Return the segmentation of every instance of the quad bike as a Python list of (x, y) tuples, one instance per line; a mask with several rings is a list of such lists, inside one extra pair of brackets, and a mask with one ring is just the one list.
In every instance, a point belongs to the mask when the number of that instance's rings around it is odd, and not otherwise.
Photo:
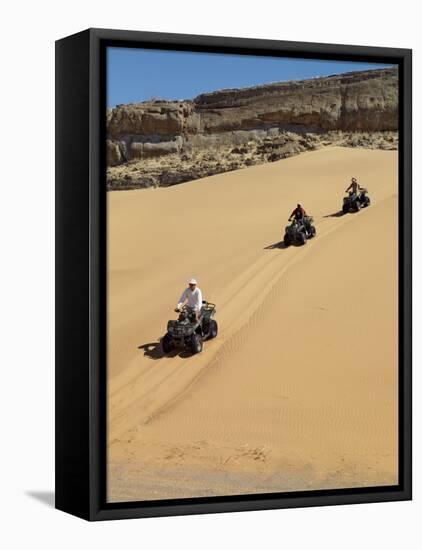
[(290, 246), (288, 245), (295, 244), (302, 245), (306, 243), (308, 239), (315, 237), (316, 233), (316, 229), (313, 223), (313, 218), (310, 216), (306, 216), (301, 219), (294, 219), (290, 225), (286, 226), (285, 230), (284, 241), (285, 246)]
[(212, 318), (216, 312), (216, 308), (215, 304), (209, 302), (203, 301), (199, 316), (197, 317), (195, 312), (191, 309), (185, 306), (179, 310), (174, 310), (180, 314), (177, 320), (169, 320), (167, 326), (167, 332), (161, 340), (162, 349), (165, 354), (169, 353), (175, 349), (188, 349), (195, 354), (201, 352), (203, 347), (203, 341), (207, 339), (211, 339), (216, 337), (218, 332), (218, 326), (216, 321)]
[(364, 208), (370, 205), (370, 199), (367, 193), (367, 189), (359, 189), (361, 190), (357, 193), (350, 192), (347, 196), (343, 198), (343, 202), (342, 211), (344, 215), (350, 212), (358, 212), (362, 208)]

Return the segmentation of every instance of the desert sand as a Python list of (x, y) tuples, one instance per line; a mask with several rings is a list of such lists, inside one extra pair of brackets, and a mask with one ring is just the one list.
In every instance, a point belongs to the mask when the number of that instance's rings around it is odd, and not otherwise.
[[(221, 174), (168, 188), (108, 193), (108, 501), (122, 501), (397, 484), (397, 407), (398, 161), (397, 152), (331, 147), (272, 163)], [(193, 356), (183, 352), (163, 357), (159, 342), (188, 278), (196, 276), (205, 299), (217, 303), (218, 338), (204, 343), (203, 353)], [(298, 201), (314, 219), (318, 236), (304, 246), (284, 248), (281, 244), (287, 219)], [(351, 175), (369, 189), (372, 205), (356, 214), (337, 216)]]

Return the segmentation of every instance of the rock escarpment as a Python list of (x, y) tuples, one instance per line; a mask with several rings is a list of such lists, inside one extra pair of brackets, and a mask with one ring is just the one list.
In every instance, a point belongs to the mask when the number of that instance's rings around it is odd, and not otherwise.
[(278, 160), (306, 150), (333, 143), (345, 145), (393, 148), (397, 147), (398, 109), (398, 77), (397, 68), (371, 70), (300, 81), (279, 82), (241, 89), (226, 89), (200, 95), (191, 100), (174, 101), (152, 100), (136, 104), (120, 105), (107, 111), (107, 144), (108, 188), (144, 187), (151, 185), (167, 185), (257, 163)]

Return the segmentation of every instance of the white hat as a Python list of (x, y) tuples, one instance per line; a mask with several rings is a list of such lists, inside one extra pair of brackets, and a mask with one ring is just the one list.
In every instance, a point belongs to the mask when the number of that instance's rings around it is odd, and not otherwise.
[(193, 284), (196, 285), (197, 283), (196, 279), (195, 278), (191, 278), (188, 282), (189, 285)]

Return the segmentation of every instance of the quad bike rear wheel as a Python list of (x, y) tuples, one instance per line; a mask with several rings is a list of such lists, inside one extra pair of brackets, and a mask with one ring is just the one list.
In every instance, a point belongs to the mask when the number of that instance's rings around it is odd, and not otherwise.
[(353, 206), (354, 213), (355, 212), (359, 212), (359, 211), (361, 207), (360, 202), (356, 200)]
[(201, 335), (195, 333), (195, 334), (192, 335), (191, 340), (191, 349), (194, 354), (200, 353), (202, 351), (203, 347), (203, 339), (202, 339)]
[(311, 238), (312, 238), (316, 236), (316, 230), (315, 226), (311, 225), (309, 229), (310, 236), (308, 237)]
[(171, 337), (168, 333), (166, 333), (161, 342), (163, 352), (166, 354), (172, 351), (174, 348), (175, 347)]

